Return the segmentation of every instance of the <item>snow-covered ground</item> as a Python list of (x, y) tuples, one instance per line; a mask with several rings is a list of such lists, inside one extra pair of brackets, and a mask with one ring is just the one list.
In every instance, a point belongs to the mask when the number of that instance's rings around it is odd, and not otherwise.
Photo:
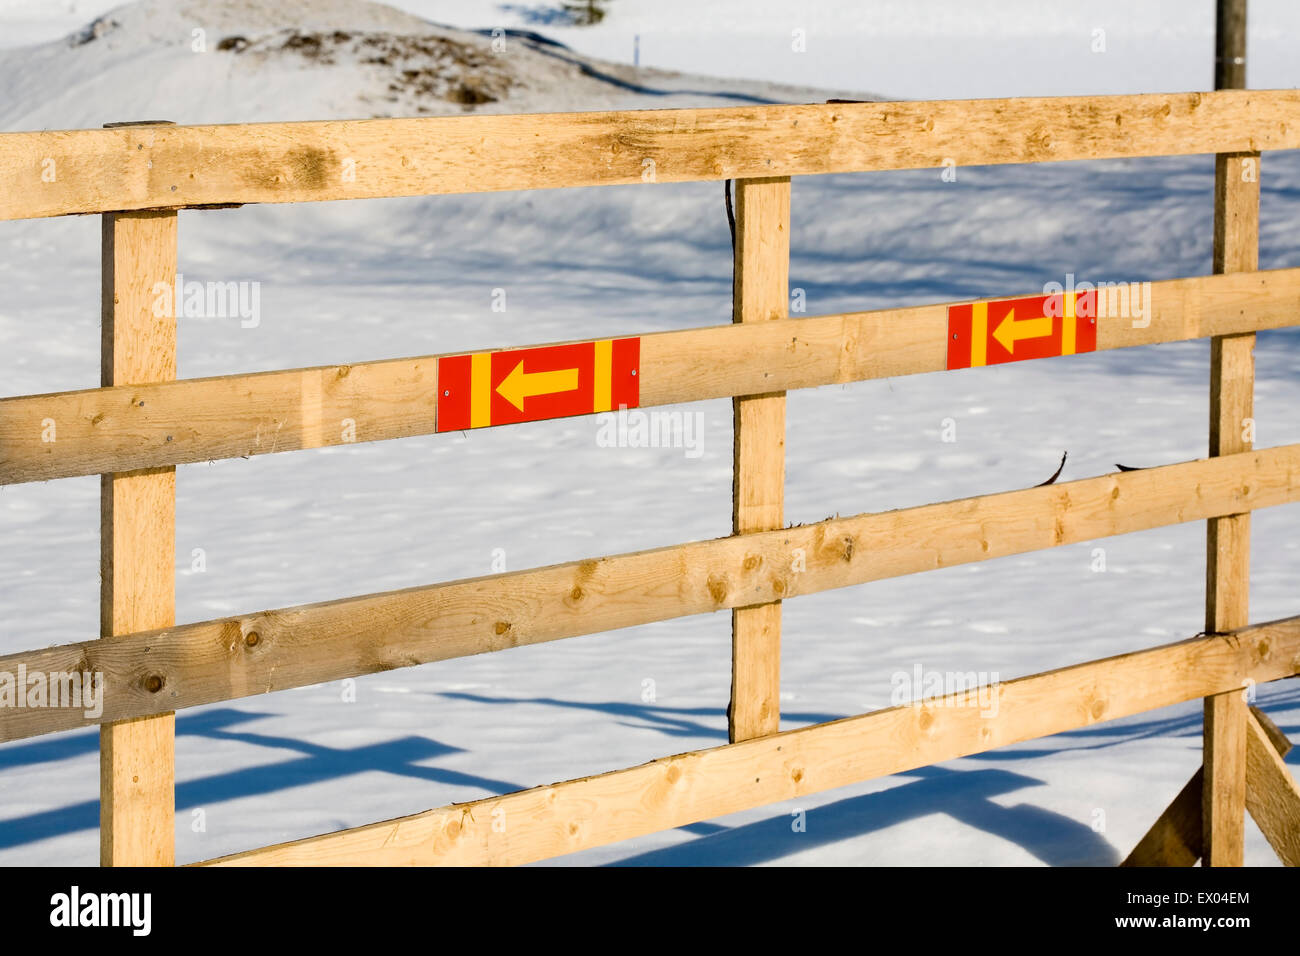
[[(1214, 1), (1206, 0), (801, 0), (608, 0), (606, 17), (596, 26), (576, 26), (557, 0), (396, 0), (391, 5), (441, 24), (475, 30), (510, 29), (537, 31), (583, 53), (616, 62), (734, 78), (851, 89), (871, 89), (899, 99), (1176, 91), (1209, 88), (1212, 82)], [(1295, 0), (1250, 0), (1250, 85), (1261, 89), (1294, 85)], [(0, 47), (54, 40), (118, 5), (118, 0), (0, 0)], [(294, 2), (284, 14), (286, 22), (296, 16)]]
[[(1032, 3), (893, 2), (804, 4), (615, 0), (600, 27), (563, 26), (548, 5), (410, 0), (397, 5), (451, 27), (532, 29), (569, 45), (565, 50), (514, 38), (491, 66), (464, 66), (491, 43), (360, 3), (157, 2), (113, 12), (95, 40), (66, 41), (109, 5), (0, 0), (0, 130), (60, 128), (147, 117), (192, 122), (462, 112), (443, 92), (469, 76), (492, 74), (506, 93), (476, 110), (594, 109), (824, 99), (826, 89), (904, 97), (1109, 92), (1208, 87), (1212, 3)], [(719, 184), (686, 184), (250, 208), (182, 214), (180, 266), (188, 279), (261, 282), (261, 320), (182, 319), (179, 363), (188, 377), (701, 326), (730, 320), (730, 247)], [(731, 621), (725, 612), (362, 678), (350, 703), (338, 683), (189, 711), (178, 715), (178, 857), (194, 860), (616, 767), (725, 741)], [(591, 418), (188, 466), (178, 469), (178, 621), (193, 620), (488, 573), (501, 555), (509, 570), (726, 534), (730, 516), (730, 404), (715, 401), (682, 409), (703, 414), (702, 451), (599, 447)], [(805, 290), (809, 315), (1039, 290), (1046, 281), (1172, 278), (1209, 272), (1212, 159), (1193, 158), (961, 169), (953, 183), (931, 170), (796, 179), (793, 189), (792, 286)], [(1208, 346), (1195, 342), (790, 393), (786, 519), (796, 523), (1016, 488), (1044, 480), (1067, 449), (1066, 480), (1205, 454)], [(1200, 762), (1199, 705), (1190, 704), (576, 855), (559, 863), (1111, 864), (1123, 856)], [(1203, 524), (1190, 524), (800, 598), (784, 604), (783, 728), (887, 706), (899, 671), (977, 671), (1002, 679), (1188, 637), (1203, 627)], [(0, 223), (0, 395), (90, 387), (98, 382), (98, 219)], [(0, 652), (80, 640), (97, 633), (98, 479), (0, 487)], [(78, 732), (0, 746), (0, 863), (93, 863), (97, 856), (97, 734)], [(1254, 519), (1252, 619), (1296, 614), (1300, 506), (1259, 511)], [(1262, 333), (1258, 349), (1258, 445), (1300, 442), (1300, 332)], [(1261, 266), (1300, 267), (1300, 157), (1270, 153), (1264, 160)], [(1295, 86), (1300, 68), (1267, 52), (1300, 24), (1300, 12), (1254, 0), (1251, 85)], [(389, 65), (363, 63), (365, 36), (438, 36), (461, 53), (399, 52)], [(1300, 734), (1300, 689), (1293, 680), (1262, 689), (1259, 700), (1286, 731)], [(276, 49), (287, 36), (347, 31), (324, 58)], [(1073, 61), (1065, 47), (1089, 43), (1095, 14), (1109, 50)], [(434, 94), (393, 79), (423, 56)], [(1276, 862), (1251, 824), (1246, 861)], [(241, 53), (215, 47), (235, 34), (252, 41)], [(650, 72), (629, 67), (634, 34)], [(808, 53), (789, 51), (806, 22)], [(807, 811), (806, 830), (791, 830), (793, 810)], [(956, 421), (956, 443), (941, 440), (946, 418)]]

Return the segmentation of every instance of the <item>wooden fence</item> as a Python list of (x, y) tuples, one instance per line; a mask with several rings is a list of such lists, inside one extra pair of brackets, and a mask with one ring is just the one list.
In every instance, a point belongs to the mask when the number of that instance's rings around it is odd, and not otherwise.
[[(96, 720), (77, 707), (0, 708), (0, 742), (98, 724), (101, 732), (101, 859), (107, 866), (174, 863), (174, 711), (192, 706), (721, 609), (734, 615), (729, 745), (208, 861), (217, 864), (512, 864), (538, 860), (1182, 702), (1205, 698), (1205, 762), (1127, 862), (1241, 864), (1246, 808), (1286, 863), (1300, 863), (1300, 790), (1281, 759), (1286, 739), (1246, 702), (1243, 686), (1300, 674), (1300, 618), (1250, 625), (1247, 606), (1250, 511), (1300, 500), (1300, 444), (1257, 450), (1251, 444), (1254, 332), (1300, 323), (1300, 269), (1257, 272), (1259, 151), (1300, 148), (1300, 91), (826, 105), (186, 127), (128, 123), (99, 130), (0, 134), (0, 219), (98, 213), (103, 216), (102, 383), (97, 389), (0, 399), (0, 484), (102, 475), (102, 613), (99, 639), (0, 656), (0, 673), (102, 673), (105, 708)], [(178, 210), (246, 204), (721, 179), (736, 179), (734, 324), (641, 336), (633, 368), (641, 407), (732, 396), (735, 426), (733, 535), (720, 539), (182, 625), (173, 620), (175, 465), (338, 444), (347, 418), (361, 442), (437, 432), (449, 355), (176, 381), (176, 319), (154, 313), (157, 283), (175, 286)], [(1216, 153), (1214, 275), (1151, 284), (1149, 323), (1098, 313), (1086, 329), (1098, 350), (1212, 338), (1210, 458), (979, 497), (786, 528), (783, 510), (785, 390), (953, 368), (954, 316), (967, 315), (973, 344), (999, 299), (806, 318), (788, 317), (790, 177), (828, 172)], [(1207, 630), (1189, 640), (1002, 683), (996, 717), (944, 697), (779, 733), (781, 602), (827, 589), (1189, 521), (1208, 522)], [(1065, 296), (1061, 353), (1076, 352), (1074, 298)], [(57, 441), (42, 440), (47, 421), (57, 422)]]

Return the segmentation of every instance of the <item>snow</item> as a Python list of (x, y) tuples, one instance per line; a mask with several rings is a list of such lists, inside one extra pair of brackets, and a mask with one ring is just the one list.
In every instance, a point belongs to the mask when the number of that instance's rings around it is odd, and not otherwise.
[[(109, 8), (0, 0), (0, 129), (67, 128), (133, 118), (218, 122), (462, 112), (460, 103), (403, 90), (347, 40), (327, 64), (273, 48), (217, 52), (218, 40), (324, 30), (443, 37), (489, 56), (492, 27), (537, 30), (570, 46), (560, 54), (512, 36), (499, 68), (513, 85), (490, 111), (718, 105), (743, 97), (795, 102), (869, 90), (888, 97), (1144, 91), (1208, 86), (1210, 3), (1095, 4), (1109, 52), (1071, 60), (1064, 48), (1089, 43), (1092, 18), (1066, 3), (1006, 3), (974, 16), (968, 3), (613, 2), (606, 23), (588, 29), (538, 22), (540, 6), (406, 1), (403, 13), (359, 3), (154, 3), (109, 13), (118, 26), (79, 46), (61, 38)], [(180, 266), (188, 279), (261, 282), (261, 320), (182, 319), (180, 373), (188, 377), (696, 327), (730, 320), (730, 248), (719, 183), (702, 183), (265, 207), (183, 214)], [(724, 612), (357, 679), (353, 703), (338, 682), (178, 714), (177, 857), (189, 861), (618, 767), (725, 741), (731, 618)], [(594, 417), (188, 466), (178, 469), (177, 618), (183, 622), (489, 573), (499, 549), (509, 570), (718, 536), (730, 530), (730, 403), (708, 402), (680, 409), (703, 414), (702, 456), (671, 448), (599, 448)], [(1212, 159), (1187, 158), (962, 169), (950, 184), (934, 170), (804, 178), (793, 183), (792, 278), (811, 315), (1040, 290), (1047, 281), (1163, 279), (1209, 272)], [(1069, 450), (1063, 481), (1205, 455), (1208, 345), (1188, 343), (790, 393), (786, 520), (801, 522), (1023, 487), (1045, 479)], [(555, 863), (1110, 864), (1124, 855), (1200, 762), (1200, 704), (1192, 703), (571, 856)], [(789, 600), (784, 606), (783, 729), (889, 705), (895, 673), (973, 671), (1009, 678), (1180, 639), (1202, 629), (1204, 525), (1194, 523)], [(89, 387), (98, 382), (98, 220), (87, 217), (0, 224), (0, 395)], [(0, 487), (0, 653), (85, 639), (97, 633), (97, 479)], [(97, 844), (97, 734), (76, 732), (0, 746), (0, 863), (94, 863)], [(1255, 513), (1251, 619), (1295, 614), (1299, 506)], [(1259, 447), (1300, 441), (1300, 333), (1260, 334), (1256, 415)], [(1300, 266), (1295, 220), (1300, 165), (1294, 153), (1264, 157), (1261, 267)], [(1252, 3), (1252, 85), (1294, 86), (1298, 68), (1268, 52), (1300, 19), (1287, 6)], [(1293, 737), (1300, 729), (1300, 689), (1290, 680), (1260, 689), (1260, 703)], [(1275, 857), (1251, 825), (1246, 862), (1273, 865)], [(807, 22), (809, 53), (785, 55), (798, 20)], [(437, 82), (460, 79), (456, 63), (437, 63)], [(638, 32), (645, 72), (626, 65)], [(193, 29), (204, 29), (208, 53), (192, 53)], [(491, 310), (495, 289), (506, 290), (507, 312)]]
[[(492, 0), (403, 0), (396, 5), (439, 23), (470, 28), (494, 27), (538, 30), (586, 54), (629, 63), (638, 47), (641, 65), (802, 85), (873, 90), (894, 98), (943, 98), (1155, 92), (1207, 89), (1212, 85), (1214, 0), (1002, 0), (980, 3), (957, 0), (708, 0), (610, 0), (605, 20), (593, 27), (568, 25), (556, 13), (557, 3), (503, 3)], [(1294, 86), (1293, 40), (1297, 14), (1292, 0), (1252, 0), (1250, 7), (1250, 85), (1259, 88)], [(794, 52), (796, 31), (802, 31), (804, 53)], [(1099, 38), (1105, 53), (1093, 52)]]

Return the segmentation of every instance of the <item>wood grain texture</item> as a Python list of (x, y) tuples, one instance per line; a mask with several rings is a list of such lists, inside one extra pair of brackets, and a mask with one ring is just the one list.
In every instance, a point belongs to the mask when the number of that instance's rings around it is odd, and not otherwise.
[[(106, 386), (165, 380), (176, 376), (176, 325), (173, 317), (154, 314), (155, 283), (174, 284), (177, 258), (177, 214), (173, 212), (140, 212), (104, 215), (102, 226), (102, 383)], [(101, 479), (101, 636), (111, 645), (120, 635), (171, 626), (174, 622), (175, 473), (171, 467), (123, 474), (104, 474)], [(170, 865), (174, 862), (174, 715), (164, 714), (100, 726), (100, 812), (101, 864), (107, 866)]]
[(1270, 741), (1272, 745), (1281, 757), (1285, 758), (1292, 748), (1292, 743), (1269, 716), (1257, 707), (1252, 705), (1248, 708), (1251, 715)]
[[(1281, 760), (1291, 749), (1291, 743), (1266, 714), (1252, 705), (1249, 709), (1249, 726), (1246, 794), (1247, 808), (1258, 820), (1262, 817), (1275, 835), (1268, 837), (1281, 856), (1293, 849), (1300, 834), (1300, 819), (1292, 815), (1288, 820), (1287, 813), (1296, 813), (1286, 793), (1295, 785)], [(1202, 800), (1204, 769), (1200, 767), (1120, 866), (1166, 866), (1191, 867), (1201, 859), (1203, 846)], [(1261, 734), (1273, 756), (1259, 750), (1254, 734)], [(1284, 780), (1276, 773), (1279, 765), (1287, 776)]]
[(1247, 761), (1246, 806), (1262, 832), (1284, 865), (1291, 867), (1300, 866), (1300, 785), (1284, 761), (1268, 731), (1253, 713), (1247, 717)]
[(1188, 782), (1120, 865), (1124, 867), (1192, 867), (1201, 859), (1203, 845), (1202, 816), (1203, 768), (1198, 768)]
[[(437, 356), (412, 358), (0, 399), (0, 484), (157, 467), (342, 444), (344, 419), (352, 419), (357, 442), (388, 440), (434, 432)], [(943, 370), (946, 363), (947, 311), (950, 304), (720, 326), (647, 335), (641, 338), (641, 404), (646, 407), (739, 395), (750, 395)], [(1289, 326), (1300, 318), (1300, 269), (1152, 282), (1150, 321), (1106, 316), (1098, 322), (1098, 349), (1113, 349)], [(45, 421), (56, 423), (58, 441), (43, 442)], [(981, 369), (951, 374), (985, 374)]]
[(1300, 618), (1240, 631), (1234, 638), (1204, 637), (998, 684), (996, 715), (989, 715), (968, 700), (939, 699), (917, 706), (907, 705), (711, 749), (664, 758), (641, 766), (463, 804), (208, 861), (220, 865), (517, 865), (719, 817), (734, 812), (924, 766), (1189, 700), (1238, 686), (1248, 676), (1262, 681), (1286, 675), (1300, 658)]
[[(1247, 712), (1244, 692), (1208, 698), (1204, 705), (1204, 781), (1203, 794), (1204, 862), (1211, 866), (1241, 866), (1244, 857), (1247, 741)], [(1258, 253), (1259, 191), (1259, 154), (1234, 154), (1216, 156), (1213, 265), (1216, 273), (1248, 273), (1256, 270)], [(1251, 448), (1254, 380), (1254, 333), (1212, 337), (1211, 342), (1209, 450), (1210, 456), (1233, 454)], [(1219, 634), (1242, 626), (1249, 620), (1250, 514), (1244, 513), (1211, 519), (1207, 526), (1206, 632)]]
[[(1300, 448), (1300, 444), (882, 513), (832, 519), (819, 523), (316, 604), (272, 610), (142, 633), (109, 641), (87, 642), (0, 656), (0, 670), (88, 670), (104, 672), (107, 687), (104, 720), (118, 720), (435, 661), (751, 605), (920, 572), (1300, 500)], [(79, 709), (14, 709), (0, 713), (0, 742), (92, 724)], [(805, 555), (805, 570), (792, 570), (796, 548)]]
[[(739, 180), (736, 184), (736, 233), (733, 300), (733, 324), (764, 324), (788, 319), (789, 283), (790, 182), (788, 178)], [(779, 392), (733, 398), (733, 534), (742, 534), (780, 529), (784, 524), (785, 433), (785, 393)], [(779, 600), (765, 604), (732, 609), (732, 675), (728, 719), (729, 739), (734, 742), (779, 731), (781, 608)]]
[[(0, 194), (0, 220), (119, 210), (241, 203), (311, 201), (643, 183), (648, 160), (654, 161), (654, 183), (751, 178), (873, 170), (996, 164), (1300, 148), (1300, 92), (1282, 90), (952, 101), (758, 106), (704, 109), (477, 116), (7, 133), (0, 134), (0, 180), (13, 186)], [(48, 160), (57, 172), (53, 182), (41, 178)]]

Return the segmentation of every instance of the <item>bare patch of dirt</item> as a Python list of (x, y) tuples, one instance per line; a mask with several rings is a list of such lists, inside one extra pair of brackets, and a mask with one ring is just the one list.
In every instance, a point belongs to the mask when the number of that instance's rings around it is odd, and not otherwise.
[(500, 101), (508, 94), (515, 81), (500, 62), (487, 50), (442, 36), (336, 31), (330, 32), (306, 32), (290, 29), (254, 40), (239, 35), (227, 36), (217, 43), (218, 52), (270, 55), (278, 52), (297, 56), (314, 65), (331, 66), (350, 60), (381, 69), (392, 102), (410, 98), (420, 111), (428, 111), (419, 101), (440, 100), (457, 104), (468, 110), (478, 105)]

